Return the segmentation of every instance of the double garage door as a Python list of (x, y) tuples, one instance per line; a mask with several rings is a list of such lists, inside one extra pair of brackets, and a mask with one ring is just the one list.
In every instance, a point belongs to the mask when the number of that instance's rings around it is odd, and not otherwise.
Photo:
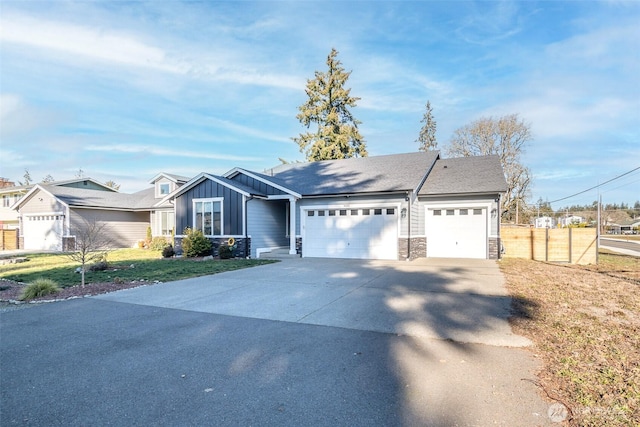
[(50, 214), (48, 215), (33, 215), (23, 217), (23, 233), (25, 249), (36, 250), (62, 250), (63, 221), (64, 215)]
[(396, 208), (390, 207), (372, 207), (368, 208), (330, 209), (311, 209), (304, 211), (303, 245), (303, 257), (344, 258), (371, 259), (385, 259), (396, 260), (398, 256), (398, 213)]
[(487, 259), (487, 208), (427, 208), (426, 216), (427, 257), (463, 258), (474, 258)]

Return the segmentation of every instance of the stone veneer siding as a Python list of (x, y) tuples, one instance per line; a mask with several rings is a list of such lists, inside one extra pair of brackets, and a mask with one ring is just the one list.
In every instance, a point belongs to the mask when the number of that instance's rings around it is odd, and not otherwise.
[(422, 258), (426, 257), (426, 237), (415, 237), (411, 239), (410, 249), (411, 253), (408, 253), (408, 238), (398, 238), (398, 260), (404, 260), (408, 258), (411, 260), (418, 258)]
[(489, 259), (499, 259), (500, 257), (500, 238), (493, 237), (489, 237)]

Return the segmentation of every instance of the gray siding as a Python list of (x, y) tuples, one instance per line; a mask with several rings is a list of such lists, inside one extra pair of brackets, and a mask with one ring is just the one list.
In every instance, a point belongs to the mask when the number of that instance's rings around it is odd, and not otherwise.
[(255, 179), (241, 173), (232, 178), (232, 180), (245, 185), (254, 189), (258, 192), (267, 195), (286, 195), (287, 193), (263, 182)]
[(23, 204), (19, 210), (20, 214), (43, 213), (61, 212), (66, 213), (66, 206), (57, 199), (42, 191), (38, 190), (32, 194), (30, 198)]
[(224, 198), (223, 205), (223, 221), (222, 234), (226, 235), (241, 236), (243, 231), (243, 196), (235, 191), (216, 182), (207, 179), (202, 182), (178, 197), (175, 202), (176, 226), (176, 234), (181, 235), (186, 227), (192, 227), (193, 215), (193, 199), (202, 199), (220, 197)]
[(107, 241), (110, 247), (115, 248), (136, 247), (139, 240), (145, 240), (147, 229), (150, 225), (148, 212), (133, 212), (86, 209), (71, 209), (70, 218), (70, 234), (75, 235), (78, 229), (85, 226), (88, 223), (95, 223), (103, 227), (102, 234)]
[(247, 202), (247, 227), (248, 235), (251, 236), (251, 256), (255, 258), (257, 249), (262, 248), (289, 247), (289, 240), (286, 235), (286, 211), (288, 207), (286, 201), (269, 201), (257, 199), (252, 199)]

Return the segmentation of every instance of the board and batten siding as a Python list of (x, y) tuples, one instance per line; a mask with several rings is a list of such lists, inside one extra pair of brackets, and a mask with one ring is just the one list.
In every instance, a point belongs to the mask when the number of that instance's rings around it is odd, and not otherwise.
[(147, 229), (150, 225), (148, 212), (138, 212), (107, 210), (87, 209), (72, 209), (70, 215), (70, 235), (75, 235), (78, 229), (92, 223), (96, 223), (100, 226), (104, 225), (102, 232), (110, 247), (117, 248), (137, 247), (137, 242), (146, 239), (146, 235)]
[(266, 195), (286, 195), (287, 193), (268, 184), (241, 173), (233, 177), (232, 180), (254, 189), (259, 193)]
[(247, 202), (247, 233), (251, 238), (251, 256), (256, 258), (258, 249), (289, 247), (289, 238), (287, 237), (286, 222), (286, 218), (288, 206), (286, 201), (270, 201), (258, 199), (252, 199)]
[(175, 204), (176, 226), (176, 235), (182, 235), (185, 228), (189, 227), (193, 227), (193, 199), (223, 198), (222, 208), (223, 212), (223, 219), (222, 236), (243, 236), (243, 195), (231, 189), (216, 182), (207, 179), (177, 197)]

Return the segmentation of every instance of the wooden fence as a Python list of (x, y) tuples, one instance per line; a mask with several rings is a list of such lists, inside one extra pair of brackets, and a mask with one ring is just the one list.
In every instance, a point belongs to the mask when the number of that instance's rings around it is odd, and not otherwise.
[(570, 263), (575, 264), (597, 264), (597, 230), (593, 228), (569, 228), (557, 229), (535, 228), (501, 228), (501, 242), (504, 249), (503, 258), (523, 258), (541, 261)]
[(0, 237), (1, 245), (0, 250), (12, 250), (19, 249), (19, 245), (18, 241), (19, 237), (17, 229), (0, 229)]

